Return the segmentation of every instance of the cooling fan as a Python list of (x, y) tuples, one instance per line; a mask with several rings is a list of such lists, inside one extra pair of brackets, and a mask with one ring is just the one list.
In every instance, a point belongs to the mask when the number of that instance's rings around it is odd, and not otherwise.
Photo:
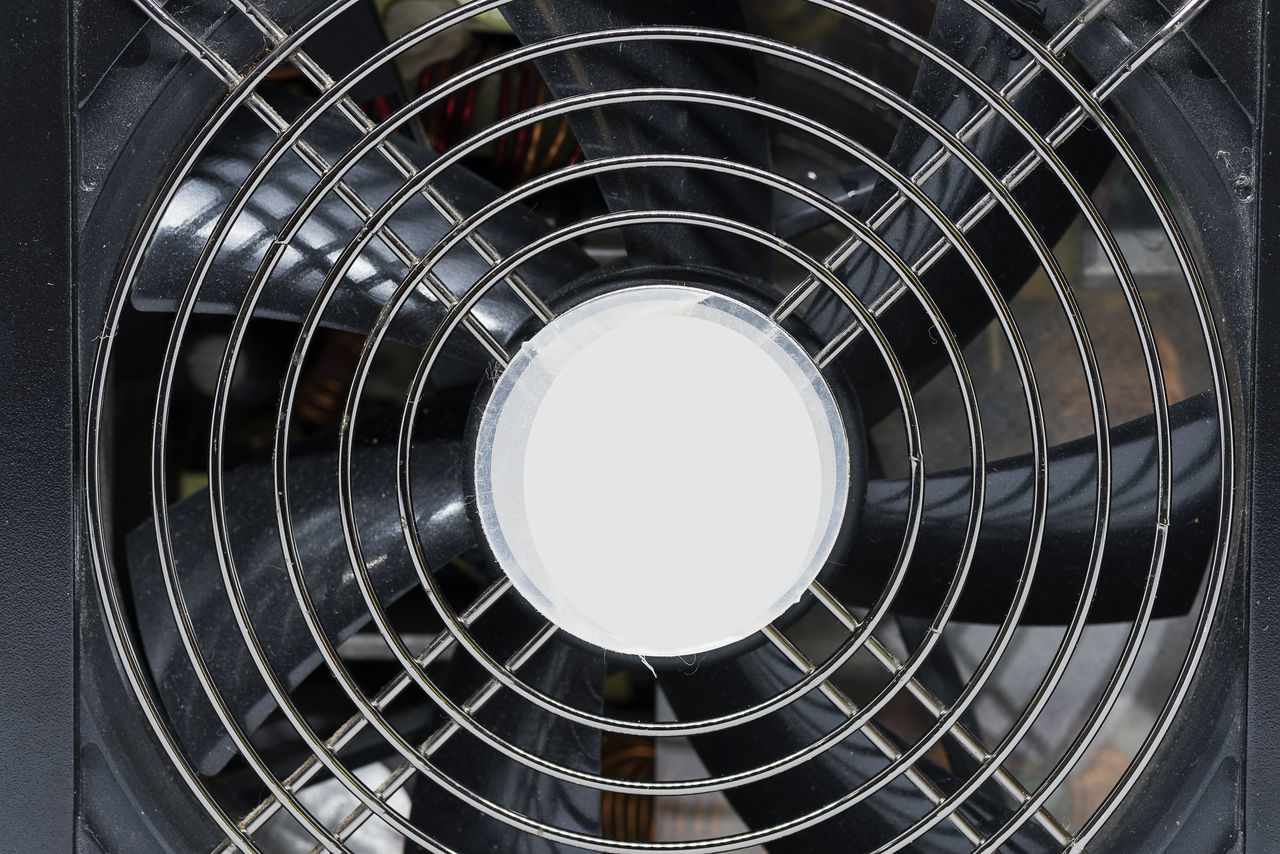
[(83, 537), (76, 640), (75, 850), (454, 852), (1193, 851), (1268, 850), (1265, 834), (1241, 836), (1275, 782), (1245, 782), (1245, 680), (1247, 603), (1249, 467), (1263, 465), (1250, 436), (1257, 234), (1263, 10), (1235, 0), (985, 0), (621, 2), (617, 0), (115, 0), (71, 13), (78, 410), (75, 420)]

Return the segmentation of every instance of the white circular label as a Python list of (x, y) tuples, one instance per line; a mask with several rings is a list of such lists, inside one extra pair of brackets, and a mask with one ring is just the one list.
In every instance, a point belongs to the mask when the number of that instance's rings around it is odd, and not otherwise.
[(529, 340), (501, 375), (481, 419), (477, 447), (477, 499), (482, 526), (501, 566), (521, 595), (561, 629), (608, 650), (651, 656), (686, 656), (730, 644), (763, 628), (797, 601), (825, 563), (845, 513), (849, 476), (847, 440), (837, 406), (817, 367), (796, 341), (765, 316), (735, 300), (701, 290), (675, 286), (646, 286), (607, 294), (566, 311)]

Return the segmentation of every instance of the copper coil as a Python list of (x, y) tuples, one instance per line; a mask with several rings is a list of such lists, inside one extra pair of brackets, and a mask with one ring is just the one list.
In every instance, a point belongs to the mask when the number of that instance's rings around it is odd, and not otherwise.
[[(601, 795), (602, 834), (605, 838), (629, 841), (652, 842), (654, 838), (654, 798), (650, 795), (604, 791)], [(625, 780), (652, 781), (656, 773), (655, 746), (652, 738), (606, 732), (602, 734), (601, 755), (601, 768), (605, 775)]]
[(362, 336), (341, 330), (325, 329), (317, 353), (309, 366), (299, 387), (296, 406), (298, 415), (302, 423), (310, 427), (328, 426), (336, 422), (350, 385), (364, 341)]
[[(483, 128), (552, 100), (552, 96), (532, 61), (526, 61), (486, 76), (450, 94), (421, 115), (429, 143), (437, 152), (444, 153)], [(572, 136), (567, 118), (557, 117), (521, 127), (502, 136), (478, 154), (488, 161), (486, 171), (494, 178), (507, 183), (516, 183), (570, 164), (581, 157), (580, 149)], [(502, 49), (492, 45), (469, 48), (452, 59), (429, 66), (418, 77), (418, 91), (423, 92), (470, 67), (498, 55)]]

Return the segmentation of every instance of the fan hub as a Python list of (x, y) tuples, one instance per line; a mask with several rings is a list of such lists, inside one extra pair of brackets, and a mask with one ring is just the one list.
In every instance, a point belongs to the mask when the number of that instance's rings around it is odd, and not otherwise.
[(849, 445), (838, 407), (819, 370), (802, 347), (769, 318), (734, 299), (691, 287), (657, 285), (618, 290), (573, 307), (532, 336), (499, 379), (481, 418), (476, 448), (476, 493), (481, 525), (499, 563), (518, 591), (542, 614), (572, 635), (611, 651), (657, 657), (684, 656), (724, 646), (760, 630), (794, 604), (823, 567), (845, 516), (849, 490)]

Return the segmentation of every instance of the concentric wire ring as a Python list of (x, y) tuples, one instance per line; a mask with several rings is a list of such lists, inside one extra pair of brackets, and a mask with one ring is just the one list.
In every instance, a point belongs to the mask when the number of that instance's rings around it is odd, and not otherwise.
[[(1048, 488), (1045, 417), (1030, 354), (1001, 292), (961, 230), (915, 182), (857, 142), (788, 109), (726, 93), (650, 87), (563, 98), (500, 121), (416, 173), (370, 214), (333, 265), (299, 332), (277, 410), (273, 442), (277, 524), (289, 581), (316, 648), (359, 715), (413, 768), (477, 810), (511, 827), (593, 850), (731, 850), (797, 833), (859, 803), (895, 780), (954, 729), (1007, 653), (1033, 581), (1045, 525)], [(289, 506), (288, 470), (291, 424), (301, 370), (331, 296), (371, 242), (406, 204), (466, 156), (513, 129), (579, 110), (662, 99), (748, 112), (814, 135), (874, 170), (935, 224), (980, 282), (1015, 361), (1031, 431), (1035, 484), (1027, 552), (1009, 613), (960, 694), (925, 733), (875, 775), (845, 795), (787, 821), (737, 834), (660, 843), (629, 842), (560, 828), (487, 799), (451, 778), (405, 738), (358, 686), (319, 620), (305, 579)], [(956, 336), (909, 262), (865, 223), (799, 183), (757, 167), (706, 157), (664, 154), (591, 159), (502, 194), (465, 219), (452, 212), (453, 227), (398, 283), (361, 350), (339, 434), (338, 490), (348, 559), (369, 615), (406, 675), (459, 728), (529, 769), (596, 790), (674, 796), (713, 792), (774, 776), (812, 759), (871, 722), (916, 674), (940, 638), (963, 589), (981, 527), (986, 460), (977, 393)], [(873, 698), (826, 737), (765, 766), (701, 779), (635, 782), (577, 770), (507, 742), (437, 686), (391, 623), (362, 554), (351, 481), (360, 403), (378, 350), (402, 306), (450, 250), (478, 238), (480, 227), (536, 193), (613, 170), (699, 169), (757, 183), (816, 207), (886, 262), (938, 329), (964, 403), (973, 485), (960, 561), (928, 635)], [(605, 214), (554, 230), (491, 266), (450, 308), (421, 357), (402, 411), (397, 448), (397, 492), (406, 544), (423, 589), (447, 628), (435, 655), (449, 645), (470, 655), (501, 688), (560, 718), (605, 731), (663, 738), (727, 730), (778, 711), (828, 682), (871, 638), (891, 607), (911, 559), (924, 510), (924, 467), (918, 409), (904, 372), (873, 312), (821, 261), (764, 230), (729, 219), (675, 209)], [(655, 223), (714, 229), (757, 243), (784, 257), (838, 297), (871, 336), (897, 391), (911, 464), (909, 516), (897, 564), (870, 612), (827, 659), (765, 702), (703, 720), (635, 723), (578, 709), (526, 683), (473, 637), (468, 626), (480, 612), (456, 613), (432, 573), (417, 525), (411, 474), (415, 429), (435, 360), (475, 307), (503, 279), (546, 322), (545, 309), (524, 287), (517, 270), (550, 248), (608, 230)], [(1087, 382), (1098, 464), (1095, 522), (1086, 580), (1067, 631), (1029, 706), (967, 781), (877, 851), (899, 850), (945, 819), (999, 769), (1055, 692), (1084, 630), (1106, 542), (1110, 495), (1110, 427), (1098, 360), (1070, 285), (1057, 259), (1004, 182), (949, 131), (881, 84), (796, 46), (723, 30), (654, 27), (564, 36), (495, 57), (413, 99), (328, 166), (272, 243), (246, 293), (219, 366), (208, 459), (215, 551), (238, 628), (269, 692), (314, 756), (371, 814), (430, 851), (450, 850), (389, 806), (383, 796), (356, 777), (305, 720), (259, 644), (232, 555), (223, 454), (231, 387), (246, 330), (273, 272), (312, 213), (366, 154), (385, 146), (396, 127), (446, 94), (505, 66), (574, 48), (659, 39), (736, 48), (806, 65), (889, 105), (975, 174), (1033, 247), (1069, 325)], [(1111, 679), (1081, 732), (1049, 776), (979, 850), (994, 850), (1033, 815), (1079, 760), (1113, 707), (1140, 650), (1159, 583), (1173, 478), (1164, 378), (1154, 335), (1126, 257), (1097, 209), (1049, 143), (995, 89), (928, 42), (875, 13), (842, 3), (822, 2), (829, 9), (903, 43), (965, 83), (1001, 120), (1016, 130), (1073, 197), (1120, 284), (1143, 351), (1153, 405), (1158, 507), (1152, 560), (1139, 613)], [(306, 130), (376, 67), (431, 34), (504, 4), (471, 3), (407, 34), (328, 89), (282, 132), (224, 208), (183, 296), (162, 366), (155, 412), (151, 492), (166, 590), (183, 645), (222, 726), (282, 807), (327, 850), (344, 850), (344, 842), (269, 771), (224, 703), (205, 664), (176, 573), (168, 519), (167, 431), (176, 366), (198, 295), (233, 225), (275, 164), (300, 143)], [(90, 529), (99, 586), (116, 643), (136, 692), (171, 758), (230, 839), (250, 851), (255, 848), (198, 778), (166, 724), (128, 631), (109, 551), (102, 542), (100, 436), (112, 341), (144, 251), (168, 202), (215, 133), (273, 68), (300, 56), (294, 50), (350, 3), (336, 4), (285, 39), (235, 86), (180, 162), (136, 241), (110, 309), (95, 364), (86, 459)], [(981, 0), (971, 6), (1029, 53), (1037, 71), (1046, 71), (1103, 131), (1160, 222), (1197, 306), (1218, 401), (1223, 475), (1219, 532), (1230, 518), (1230, 421), (1217, 343), (1189, 252), (1153, 182), (1109, 116), (1052, 54)], [(1224, 539), (1220, 534), (1188, 663), (1146, 746), (1079, 840), (1091, 837), (1144, 767), (1184, 694), (1204, 645), (1222, 579)], [(554, 631), (553, 625), (532, 640), (541, 645)]]

